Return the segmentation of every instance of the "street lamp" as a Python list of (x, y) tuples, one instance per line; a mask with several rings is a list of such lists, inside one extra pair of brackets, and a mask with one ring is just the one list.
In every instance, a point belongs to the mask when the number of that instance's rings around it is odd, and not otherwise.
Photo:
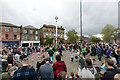
[(55, 17), (56, 23), (56, 40), (55, 38), (56, 44), (56, 49), (57, 47), (57, 23), (58, 17), (57, 16)]

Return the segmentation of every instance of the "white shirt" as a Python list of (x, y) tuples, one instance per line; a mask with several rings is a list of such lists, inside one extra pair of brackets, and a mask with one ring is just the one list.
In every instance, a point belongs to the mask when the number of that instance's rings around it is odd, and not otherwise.
[(18, 54), (15, 55), (15, 60), (16, 62), (20, 62), (20, 55)]

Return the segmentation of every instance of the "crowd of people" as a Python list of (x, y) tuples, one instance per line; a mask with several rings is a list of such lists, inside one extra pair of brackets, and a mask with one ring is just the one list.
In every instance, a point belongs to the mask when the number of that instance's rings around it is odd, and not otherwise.
[[(105, 43), (98, 43), (94, 44), (90, 43), (85, 43), (81, 44), (59, 44), (56, 49), (54, 45), (43, 46), (37, 47), (4, 47), (0, 53), (0, 68), (2, 73), (1, 80), (90, 80), (88, 79), (97, 80), (119, 80), (120, 78), (119, 61), (120, 63), (120, 45), (113, 44), (109, 43), (103, 44)], [(75, 60), (75, 63), (78, 63), (79, 67), (78, 68), (78, 72), (74, 73), (72, 72), (68, 74), (66, 63), (65, 61), (62, 61), (61, 57), (65, 57), (64, 56), (63, 50), (69, 53), (71, 62), (72, 64)], [(31, 56), (31, 60), (34, 61), (34, 54), (37, 54), (38, 58), (38, 60), (36, 66), (37, 67), (33, 67), (30, 63), (29, 56)], [(101, 62), (101, 66), (96, 65), (96, 61), (97, 60), (86, 57), (87, 56), (97, 56), (98, 60)], [(50, 57), (46, 57), (45, 55), (45, 52), (47, 52), (49, 56)], [(102, 63), (102, 57), (104, 57), (104, 63)], [(54, 62), (54, 61), (56, 58), (56, 62)], [(55, 59), (54, 60), (54, 55), (55, 57)]]

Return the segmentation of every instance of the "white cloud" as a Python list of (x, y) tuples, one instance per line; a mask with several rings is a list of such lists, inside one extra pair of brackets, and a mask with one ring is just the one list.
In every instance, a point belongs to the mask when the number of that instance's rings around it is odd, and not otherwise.
[[(50, 24), (55, 25), (56, 23), (54, 17), (57, 16), (59, 17), (58, 21), (58, 25), (61, 26), (63, 26), (66, 30), (65, 32), (69, 30), (74, 29), (80, 34), (80, 30), (79, 9), (79, 1), (81, 0), (0, 0), (0, 21), (9, 22), (17, 25), (21, 25), (25, 26), (30, 24), (38, 28), (42, 27), (43, 24)], [(118, 18), (117, 3), (120, 0), (82, 0), (83, 2), (83, 35), (97, 34), (101, 32), (102, 28), (107, 24), (111, 24), (116, 27), (117, 27), (118, 24), (117, 19)]]

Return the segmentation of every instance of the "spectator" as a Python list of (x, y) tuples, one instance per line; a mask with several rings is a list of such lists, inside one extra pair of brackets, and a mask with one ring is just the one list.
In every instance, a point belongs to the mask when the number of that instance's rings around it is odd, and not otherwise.
[(45, 64), (46, 62), (45, 56), (43, 54), (40, 59), (39, 57), (39, 61), (38, 59), (36, 67), (37, 69), (37, 73), (39, 70), (40, 66)]
[(25, 54), (25, 52), (23, 52), (23, 53), (20, 57), (21, 60), (27, 57)]
[(106, 58), (104, 62), (108, 69), (107, 70), (104, 74), (102, 78), (100, 79), (105, 80), (114, 80), (114, 78), (115, 74), (120, 73), (120, 71), (115, 67), (113, 67), (114, 64), (112, 60), (108, 58), (107, 60)]
[(16, 53), (15, 56), (15, 62), (20, 62), (20, 57), (19, 53)]
[(98, 44), (97, 48), (98, 58), (99, 61), (101, 61), (101, 57), (102, 55), (100, 46)]
[(74, 80), (74, 73), (72, 71), (69, 78), (71, 79), (69, 80)]
[(19, 69), (18, 68), (17, 66), (15, 66), (11, 67), (8, 71), (9, 75), (12, 77), (15, 71)]
[(53, 65), (54, 76), (55, 80), (59, 79), (58, 78), (59, 72), (63, 71), (67, 72), (67, 70), (66, 65), (64, 61), (61, 61), (61, 56), (60, 55), (56, 55), (56, 60), (57, 60)]
[(12, 78), (12, 80), (37, 80), (37, 74), (34, 68), (29, 67), (28, 58), (24, 58), (21, 63), (22, 63), (23, 67), (22, 67), (15, 72)]
[(51, 58), (47, 58), (46, 61), (46, 63), (40, 67), (38, 74), (39, 74), (40, 80), (54, 80), (54, 76), (53, 69), (50, 65), (51, 64), (49, 64), (51, 60), (49, 59)]
[(115, 67), (117, 63), (117, 62), (115, 57), (112, 55), (110, 55), (110, 57), (114, 64)]
[(7, 59), (8, 63), (13, 65), (13, 54), (12, 56), (10, 51), (8, 51), (8, 58)]
[(94, 75), (98, 74), (97, 73), (96, 69), (93, 67), (91, 59), (87, 58), (86, 60), (85, 58), (85, 64), (86, 64), (85, 68), (89, 68), (87, 69), (91, 71), (90, 72)]
[(2, 59), (2, 57), (3, 56), (0, 50), (0, 63)]

